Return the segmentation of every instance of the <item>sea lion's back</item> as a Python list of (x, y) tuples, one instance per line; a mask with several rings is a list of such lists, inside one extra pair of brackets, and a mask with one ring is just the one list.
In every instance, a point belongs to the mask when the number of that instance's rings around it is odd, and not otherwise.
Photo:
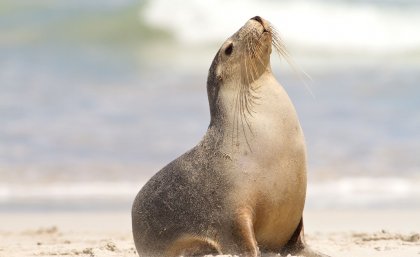
[(168, 245), (181, 235), (189, 235), (209, 237), (213, 237), (212, 233), (219, 227), (223, 221), (222, 213), (226, 206), (223, 206), (224, 192), (227, 186), (226, 181), (222, 176), (223, 172), (208, 167), (217, 167), (217, 165), (210, 165), (212, 159), (201, 159), (197, 153), (197, 149), (193, 149), (166, 166), (152, 177), (143, 187), (135, 198), (132, 209), (132, 225), (136, 248), (144, 250), (143, 255), (139, 252), (139, 256), (150, 254), (163, 253)]

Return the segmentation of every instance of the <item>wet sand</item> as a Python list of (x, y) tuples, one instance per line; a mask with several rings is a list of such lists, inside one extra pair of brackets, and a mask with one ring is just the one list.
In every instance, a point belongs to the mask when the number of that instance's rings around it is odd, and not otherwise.
[[(0, 213), (0, 257), (36, 256), (137, 256), (131, 234), (131, 222), (129, 212), (96, 212), (67, 212), (63, 213), (54, 212), (50, 213)], [(309, 211), (305, 213), (305, 224), (306, 240), (314, 248), (332, 256), (353, 257), (362, 256), (385, 257), (398, 256), (411, 257), (420, 256), (420, 210), (404, 211), (397, 210), (393, 211)]]

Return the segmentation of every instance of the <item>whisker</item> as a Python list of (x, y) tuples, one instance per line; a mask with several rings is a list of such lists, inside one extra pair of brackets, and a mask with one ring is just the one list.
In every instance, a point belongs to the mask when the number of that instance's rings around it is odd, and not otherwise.
[(250, 53), (249, 55), (251, 58), (250, 57), (251, 78), (253, 82), (255, 80), (254, 76), (254, 72), (256, 76), (256, 68), (255, 64), (252, 59), (252, 56), (256, 54), (255, 53), (253, 50), (252, 46), (252, 42), (250, 38), (247, 38), (246, 40), (248, 44)]
[[(261, 42), (258, 41), (253, 38), (259, 37), (258, 36), (255, 30), (252, 34), (254, 35), (249, 39), (251, 42), (251, 49), (254, 57), (258, 59), (262, 65), (264, 63), (261, 58), (261, 49), (260, 51), (261, 46)], [(256, 66), (255, 62), (254, 64), (253, 62), (254, 66)], [(256, 73), (257, 75), (257, 70)]]
[[(236, 141), (237, 143), (239, 139), (239, 120), (238, 116), (239, 106), (239, 96), (238, 94), (235, 98), (234, 115), (233, 120), (232, 137), (232, 145), (235, 145)], [(237, 85), (234, 86), (237, 87)]]
[(246, 105), (246, 97), (245, 92), (247, 85), (243, 85), (240, 91), (241, 97), (241, 106), (240, 110), (241, 118), (241, 126), (244, 137), (247, 145), (250, 151), (252, 152), (252, 150), (249, 143), (246, 130), (245, 131), (244, 120), (247, 125), (248, 123), (245, 111), (244, 112), (244, 108)]
[(305, 80), (304, 77), (312, 81), (312, 78), (295, 63), (287, 50), (286, 45), (279, 35), (278, 31), (270, 24), (269, 25), (271, 30), (272, 38), (272, 44), (274, 47), (277, 53), (280, 57), (283, 57), (293, 70), (294, 72), (304, 84), (306, 89), (314, 99), (316, 98), (312, 90), (308, 84)]

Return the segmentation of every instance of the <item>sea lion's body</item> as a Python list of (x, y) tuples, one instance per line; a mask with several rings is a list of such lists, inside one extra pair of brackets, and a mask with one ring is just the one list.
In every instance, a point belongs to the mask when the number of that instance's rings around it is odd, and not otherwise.
[[(255, 17), (229, 39), (225, 43), (216, 56), (210, 69), (207, 88), (209, 97), (211, 120), (207, 133), (198, 145), (163, 168), (141, 189), (134, 202), (132, 211), (134, 240), (140, 257), (175, 256), (194, 256), (208, 254), (244, 254), (248, 256), (257, 256), (259, 251), (278, 252), (302, 252), (305, 248), (302, 237), (302, 214), (305, 200), (306, 184), (306, 158), (304, 138), (295, 110), (287, 94), (272, 75), (269, 60), (271, 49), (272, 32), (267, 30), (268, 26), (261, 18)], [(242, 61), (235, 61), (232, 48), (245, 52), (249, 68), (244, 70)], [(240, 42), (244, 42), (245, 49), (240, 49)], [(251, 50), (247, 45), (258, 45)]]

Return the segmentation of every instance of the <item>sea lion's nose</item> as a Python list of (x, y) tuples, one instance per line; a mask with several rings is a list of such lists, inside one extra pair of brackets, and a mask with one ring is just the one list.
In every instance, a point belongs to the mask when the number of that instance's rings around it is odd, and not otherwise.
[(260, 16), (256, 16), (250, 19), (253, 20), (257, 21), (262, 25), (263, 25), (263, 21), (261, 17)]
[(266, 26), (265, 22), (260, 16), (256, 16), (250, 19), (253, 20), (254, 20), (261, 24), (264, 30), (264, 32), (268, 32), (269, 31), (268, 26)]

